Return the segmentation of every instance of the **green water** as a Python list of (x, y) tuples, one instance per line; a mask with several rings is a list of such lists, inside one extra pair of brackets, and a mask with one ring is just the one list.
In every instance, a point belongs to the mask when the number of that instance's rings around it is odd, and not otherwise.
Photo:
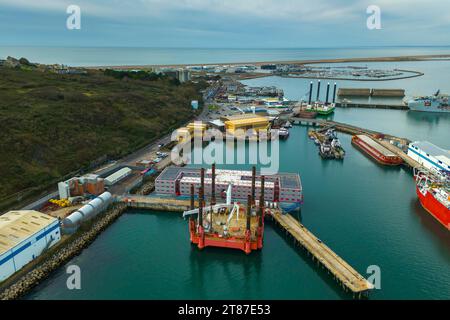
[[(348, 298), (326, 272), (317, 268), (307, 256), (297, 250), (275, 227), (267, 223), (264, 250), (247, 256), (239, 251), (210, 248), (200, 252), (189, 244), (187, 223), (177, 214), (166, 213), (134, 212), (124, 215), (79, 256), (68, 263), (80, 265), (82, 272), (82, 291), (67, 291), (65, 268), (62, 268), (29, 295), (28, 299), (188, 299), (242, 298), (249, 299), (334, 299)], [(343, 162), (320, 160), (316, 146), (307, 137), (305, 127), (293, 127), (289, 140), (280, 143), (281, 170), (300, 173), (304, 188), (305, 204), (299, 217), (306, 226), (366, 277), (368, 265), (378, 265), (381, 269), (381, 289), (372, 293), (371, 299), (450, 299), (450, 235), (422, 209), (415, 196), (414, 184), (410, 173), (403, 169), (381, 167), (352, 147), (349, 136), (340, 134), (347, 156)]]

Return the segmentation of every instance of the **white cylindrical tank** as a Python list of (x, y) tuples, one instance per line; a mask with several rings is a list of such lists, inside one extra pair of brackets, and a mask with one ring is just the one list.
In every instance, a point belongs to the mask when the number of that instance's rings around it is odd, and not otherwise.
[(103, 208), (103, 200), (99, 198), (96, 198), (89, 202), (89, 205), (93, 207), (93, 211), (94, 216), (98, 214)]
[(78, 211), (75, 211), (63, 220), (63, 226), (66, 228), (74, 228), (78, 226), (84, 218), (82, 214)]
[(98, 197), (92, 200), (88, 203), (77, 210), (63, 220), (63, 227), (68, 229), (73, 230), (77, 228), (83, 221), (90, 219), (94, 217), (104, 210), (112, 203), (113, 199), (112, 195), (108, 192), (104, 192)]
[(97, 198), (100, 198), (103, 202), (103, 206), (105, 210), (110, 204), (111, 204), (113, 200), (112, 195), (110, 192), (104, 192)]
[(80, 212), (83, 216), (83, 220), (85, 220), (87, 218), (88, 218), (94, 214), (94, 209), (89, 203), (85, 205), (76, 211)]

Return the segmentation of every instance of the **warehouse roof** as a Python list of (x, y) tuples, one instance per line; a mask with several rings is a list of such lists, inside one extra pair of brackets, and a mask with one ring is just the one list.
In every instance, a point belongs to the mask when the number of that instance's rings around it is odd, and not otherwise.
[(13, 248), (18, 244), (29, 237), (55, 222), (57, 219), (48, 215), (32, 210), (22, 210), (18, 211), (10, 211), (0, 216), (0, 255)]
[(105, 180), (112, 181), (116, 181), (116, 180), (124, 175), (125, 175), (132, 171), (130, 168), (126, 167), (123, 168), (117, 171), (105, 178)]
[(231, 120), (225, 121), (225, 124), (228, 125), (232, 125), (236, 126), (241, 125), (247, 125), (264, 124), (268, 124), (269, 121), (267, 117), (258, 116), (255, 116), (248, 118)]

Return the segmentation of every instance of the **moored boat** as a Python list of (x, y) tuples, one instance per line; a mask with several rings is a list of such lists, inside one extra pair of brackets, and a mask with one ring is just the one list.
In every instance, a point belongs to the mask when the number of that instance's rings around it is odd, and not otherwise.
[(352, 137), (352, 144), (356, 146), (374, 159), (378, 162), (384, 165), (391, 165), (393, 166), (402, 164), (403, 160), (397, 155), (378, 143), (367, 135), (356, 135)]
[(442, 175), (438, 175), (428, 172), (416, 170), (415, 174), (416, 184), (416, 193), (423, 208), (448, 230), (450, 230), (450, 176), (446, 174)]
[(430, 96), (418, 97), (414, 98), (408, 102), (408, 106), (410, 110), (414, 111), (433, 112), (446, 113), (450, 113), (449, 95), (442, 94), (438, 90), (434, 95)]

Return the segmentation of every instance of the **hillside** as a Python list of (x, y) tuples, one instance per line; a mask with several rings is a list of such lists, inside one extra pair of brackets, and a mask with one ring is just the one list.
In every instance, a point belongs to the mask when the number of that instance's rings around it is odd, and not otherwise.
[(201, 100), (199, 84), (181, 84), (176, 80), (152, 74), (144, 77), (132, 77), (114, 72), (90, 71), (85, 74), (60, 74), (29, 69), (0, 67), (0, 173), (0, 206), (17, 197), (16, 193), (20, 192), (19, 196), (28, 196), (39, 192), (65, 175), (81, 168), (86, 168), (107, 159), (115, 159), (140, 147), (183, 124), (194, 116), (189, 102), (194, 99)]

